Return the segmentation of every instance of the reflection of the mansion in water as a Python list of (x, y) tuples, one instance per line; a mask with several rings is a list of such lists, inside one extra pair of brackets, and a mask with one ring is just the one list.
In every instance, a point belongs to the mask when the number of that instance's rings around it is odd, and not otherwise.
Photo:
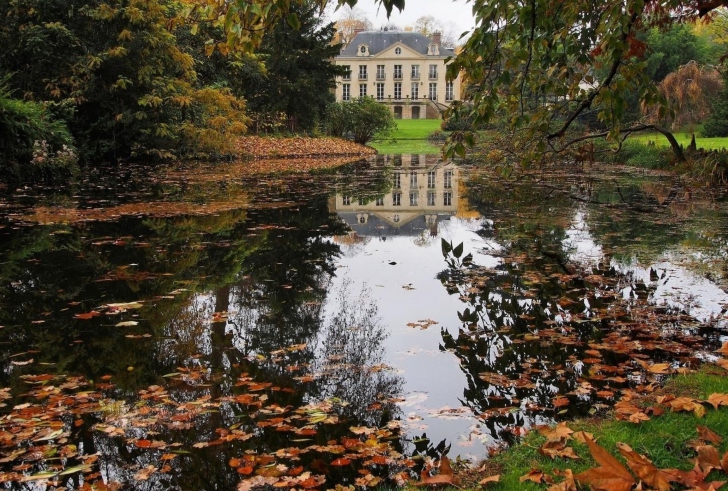
[(376, 157), (376, 166), (386, 166), (392, 189), (388, 193), (378, 196), (365, 198), (343, 194), (336, 194), (334, 208), (337, 213), (349, 226), (355, 234), (361, 237), (372, 236), (384, 237), (391, 236), (417, 236), (429, 231), (430, 236), (436, 236), (438, 232), (438, 223), (455, 215), (458, 209), (458, 168), (450, 161), (444, 161), (437, 155), (381, 155)]

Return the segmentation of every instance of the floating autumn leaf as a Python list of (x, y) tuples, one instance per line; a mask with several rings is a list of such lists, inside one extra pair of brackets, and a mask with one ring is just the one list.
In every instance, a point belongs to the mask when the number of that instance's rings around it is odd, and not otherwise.
[(716, 352), (724, 355), (728, 355), (728, 341), (727, 341), (723, 343), (721, 348), (718, 350), (716, 350)]
[(715, 444), (719, 444), (722, 442), (723, 438), (719, 435), (705, 426), (698, 425), (697, 427), (698, 434), (701, 439)]
[(614, 457), (602, 447), (597, 444), (590, 438), (585, 438), (585, 441), (593, 457), (600, 466), (596, 468), (592, 468), (575, 476), (576, 480), (582, 483), (590, 485), (594, 488), (611, 491), (630, 491), (636, 483), (635, 479), (625, 467)]
[(150, 464), (141, 469), (134, 475), (134, 479), (141, 481), (148, 480), (151, 475), (158, 470), (158, 468)]
[(84, 320), (88, 320), (93, 318), (94, 317), (101, 315), (101, 313), (97, 311), (93, 311), (86, 313), (76, 314), (75, 313), (74, 318)]
[(138, 322), (136, 321), (124, 321), (116, 324), (115, 327), (130, 327), (138, 325)]
[(634, 360), (647, 371), (653, 374), (667, 374), (671, 373), (671, 365), (668, 363), (655, 363), (651, 365), (644, 361), (639, 359)]
[(663, 491), (669, 491), (671, 488), (671, 482), (679, 481), (679, 476), (675, 469), (668, 469), (660, 470), (648, 459), (644, 456), (636, 452), (626, 444), (622, 443), (617, 443), (618, 450), (625, 458), (629, 467), (635, 474), (640, 479), (646, 484), (653, 488)]
[(351, 464), (351, 460), (347, 458), (337, 458), (330, 463), (330, 465), (335, 466), (347, 466)]

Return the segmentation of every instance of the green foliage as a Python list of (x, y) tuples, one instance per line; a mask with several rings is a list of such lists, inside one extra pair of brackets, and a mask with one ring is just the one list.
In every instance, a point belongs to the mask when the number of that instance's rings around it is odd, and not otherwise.
[(0, 171), (29, 176), (58, 176), (58, 171), (72, 171), (78, 161), (70, 133), (64, 121), (56, 119), (45, 104), (29, 101), (24, 101), (12, 98), (8, 85), (9, 77), (0, 78)]
[(728, 137), (728, 71), (724, 70), (722, 74), (723, 84), (723, 88), (720, 93), (715, 96), (712, 102), (712, 111), (710, 117), (704, 122), (703, 131), (703, 136), (708, 137)]
[[(244, 102), (214, 80), (200, 80), (195, 69), (195, 58), (190, 54), (196, 46), (178, 41), (177, 34), (182, 34), (183, 41), (190, 39), (188, 31), (174, 22), (180, 6), (175, 0), (134, 1), (130, 2), (90, 0), (70, 5), (60, 0), (2, 0), (0, 4), (0, 43), (4, 48), (0, 69), (18, 74), (12, 79), (12, 88), (33, 102), (55, 101), (73, 105), (74, 111), (68, 122), (83, 157), (87, 161), (127, 159), (131, 157), (171, 158), (182, 155), (217, 154), (227, 151), (233, 136), (245, 130)], [(231, 63), (240, 60), (233, 57)]]
[[(676, 22), (670, 15), (673, 9), (679, 9), (686, 20), (715, 8), (701, 2), (689, 3), (681, 0), (659, 3), (653, 0), (630, 3), (627, 9), (623, 3), (541, 2), (483, 0), (474, 3), (473, 10), (477, 24), (472, 34), (448, 68), (448, 77), (454, 78), (465, 72), (471, 88), (466, 93), (466, 104), (455, 105), (447, 116), (472, 119), (474, 126), (491, 123), (500, 114), (507, 114), (507, 129), (513, 134), (523, 135), (526, 145), (521, 149), (524, 163), (550, 153), (558, 153), (584, 135), (572, 129), (572, 123), (585, 116), (595, 119), (600, 126), (599, 135), (615, 141), (630, 123), (625, 124), (624, 117), (634, 107), (665, 105), (647, 70), (646, 54), (651, 47), (639, 38), (640, 33), (658, 26), (667, 26)], [(455, 131), (446, 150), (447, 155), (462, 154), (472, 139)], [(634, 101), (625, 96), (634, 93)]]
[(372, 97), (362, 97), (351, 101), (334, 103), (330, 107), (327, 119), (327, 133), (333, 136), (350, 136), (356, 143), (365, 144), (374, 138), (386, 138), (397, 126), (389, 109), (384, 105), (377, 102)]
[(326, 115), (327, 106), (335, 101), (331, 88), (335, 88), (335, 76), (343, 74), (343, 68), (332, 63), (333, 58), (340, 52), (340, 44), (331, 44), (335, 33), (334, 23), (324, 24), (315, 5), (306, 3), (291, 6), (291, 13), (297, 20), (294, 28), (287, 18), (280, 19), (264, 38), (257, 54), (264, 63), (264, 72), (243, 77), (242, 90), (250, 111), (260, 116), (282, 113), (292, 122), (290, 130), (313, 132)]
[(660, 82), (669, 74), (676, 71), (680, 67), (692, 61), (696, 62), (700, 65), (711, 62), (706, 39), (695, 35), (690, 25), (683, 24), (671, 25), (668, 29), (650, 28), (645, 37), (645, 42), (650, 48), (649, 53), (646, 58), (646, 70), (649, 77), (656, 82)]
[(665, 148), (657, 147), (656, 145), (644, 144), (638, 141), (626, 141), (618, 153), (611, 152), (607, 151), (603, 153), (604, 157), (600, 160), (650, 169), (663, 169), (667, 168), (671, 165), (669, 151)]

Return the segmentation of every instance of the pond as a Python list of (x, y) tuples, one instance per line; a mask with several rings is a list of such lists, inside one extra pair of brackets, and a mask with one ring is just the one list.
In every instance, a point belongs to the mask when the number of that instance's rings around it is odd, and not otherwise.
[(333, 171), (242, 177), (235, 165), (192, 164), (159, 171), (129, 166), (98, 170), (59, 188), (24, 187), (7, 191), (0, 202), (0, 343), (1, 356), (0, 482), (10, 489), (92, 485), (118, 489), (248, 489), (264, 486), (326, 490), (337, 485), (367, 487), (416, 479), (423, 462), (447, 454), (476, 462), (498, 445), (512, 442), (534, 425), (605, 411), (627, 391), (647, 390), (666, 376), (688, 370), (713, 357), (728, 328), (728, 205), (724, 192), (694, 189), (670, 176), (619, 168), (541, 170), (516, 178), (500, 178), (427, 155), (397, 155), (350, 163)]

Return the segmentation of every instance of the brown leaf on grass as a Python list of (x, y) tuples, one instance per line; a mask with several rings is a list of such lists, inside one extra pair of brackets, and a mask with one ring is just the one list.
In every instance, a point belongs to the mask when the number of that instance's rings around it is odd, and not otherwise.
[(716, 365), (717, 365), (722, 368), (728, 370), (728, 359), (724, 358), (721, 358), (715, 361)]
[(716, 447), (709, 445), (701, 445), (696, 447), (697, 454), (697, 463), (702, 471), (707, 475), (712, 469), (721, 469), (721, 459), (718, 451)]
[(708, 397), (707, 401), (717, 410), (720, 406), (728, 406), (728, 394), (717, 393), (713, 393)]
[(728, 341), (723, 343), (722, 347), (718, 350), (716, 352), (724, 355), (728, 355)]
[(494, 475), (485, 478), (478, 482), (479, 485), (485, 485), (489, 483), (498, 482), (500, 481), (500, 475)]
[(564, 477), (564, 480), (549, 487), (547, 491), (577, 491), (576, 482), (572, 470), (568, 469), (561, 471), (559, 469), (555, 469), (555, 474)]
[(617, 443), (618, 450), (627, 460), (627, 464), (637, 477), (651, 487), (663, 491), (669, 491), (671, 487), (670, 483), (680, 480), (674, 469), (659, 469), (648, 459), (644, 456), (636, 452), (630, 447), (623, 443)]
[(689, 471), (674, 471), (679, 477), (682, 484), (692, 489), (717, 490), (725, 484), (725, 481), (719, 481), (705, 482), (705, 478), (708, 473), (703, 472), (696, 461), (695, 467)]
[(550, 457), (552, 459), (559, 457), (575, 459), (581, 458), (577, 455), (576, 455), (572, 447), (566, 447), (566, 439), (563, 438), (558, 441), (548, 441), (538, 449), (538, 453), (544, 456)]
[(696, 426), (699, 436), (702, 440), (716, 444), (720, 444), (722, 442), (723, 438), (719, 435), (705, 426)]
[(631, 403), (629, 399), (626, 398), (616, 403), (614, 409), (618, 420), (627, 420), (633, 423), (638, 423), (651, 419), (645, 414), (643, 409)]
[(585, 438), (586, 443), (594, 459), (601, 467), (593, 468), (576, 475), (575, 478), (579, 482), (590, 485), (596, 489), (608, 491), (630, 491), (632, 487), (636, 482), (634, 478), (626, 468), (614, 457), (602, 447), (598, 445), (590, 438)]
[(541, 425), (536, 427), (537, 431), (542, 435), (546, 437), (548, 441), (559, 441), (563, 439), (568, 439), (574, 431), (567, 427), (566, 422), (561, 422), (555, 426)]
[(519, 482), (531, 481), (535, 483), (549, 483), (553, 480), (548, 476), (544, 474), (542, 470), (538, 469), (532, 469), (531, 471), (524, 475), (519, 478)]
[(722, 468), (723, 472), (728, 473), (728, 452), (726, 452), (723, 456), (720, 463)]
[(686, 397), (677, 397), (677, 398), (670, 400), (669, 404), (673, 411), (674, 412), (686, 411), (687, 412), (693, 412), (696, 417), (701, 418), (705, 415), (705, 407), (698, 401), (694, 399)]
[(586, 444), (586, 438), (592, 439), (593, 440), (594, 439), (593, 434), (588, 432), (582, 431), (578, 431), (573, 434), (573, 438), (578, 442), (584, 444)]

